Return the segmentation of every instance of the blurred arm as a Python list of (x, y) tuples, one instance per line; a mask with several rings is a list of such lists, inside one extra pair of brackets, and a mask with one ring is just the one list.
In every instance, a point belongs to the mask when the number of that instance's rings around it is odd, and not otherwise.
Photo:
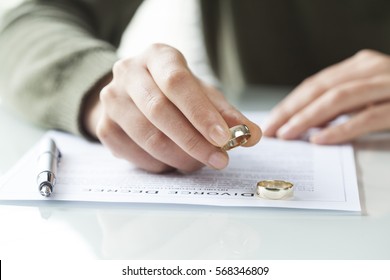
[(4, 17), (0, 31), (0, 93), (4, 104), (33, 123), (49, 128), (55, 128), (65, 130), (77, 134), (83, 133), (81, 125), (81, 109), (87, 93), (112, 71), (112, 66), (117, 59), (116, 50), (123, 32), (137, 8), (142, 1), (97, 0), (93, 1), (81, 0), (76, 1), (58, 0), (42, 1), (29, 1), (7, 13)]

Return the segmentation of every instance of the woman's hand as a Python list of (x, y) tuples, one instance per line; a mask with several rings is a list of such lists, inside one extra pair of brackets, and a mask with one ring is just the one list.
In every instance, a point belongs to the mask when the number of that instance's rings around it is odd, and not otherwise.
[(259, 127), (250, 121), (226, 101), (222, 94), (212, 87), (205, 85), (193, 75), (187, 65), (184, 57), (179, 51), (167, 45), (155, 44), (138, 57), (123, 59), (117, 62), (113, 68), (113, 77), (111, 82), (103, 88), (100, 94), (100, 100), (93, 102), (85, 117), (85, 124), (88, 131), (94, 135), (118, 157), (123, 158), (146, 170), (154, 172), (161, 172), (176, 169), (186, 172), (194, 171), (206, 165), (216, 169), (223, 169), (228, 163), (228, 154), (220, 149), (229, 139), (229, 127), (239, 124), (246, 124), (250, 129), (252, 136), (246, 146), (253, 146), (261, 139), (261, 131)]
[(269, 136), (276, 136), (283, 139), (295, 139), (310, 128), (322, 126), (342, 114), (353, 113), (350, 119), (344, 123), (325, 127), (318, 133), (312, 136), (310, 140), (315, 143), (322, 144), (333, 144), (345, 142), (371, 132), (390, 129), (390, 56), (372, 50), (362, 50), (352, 57), (323, 70), (307, 79), (279, 104), (273, 109), (263, 134)]

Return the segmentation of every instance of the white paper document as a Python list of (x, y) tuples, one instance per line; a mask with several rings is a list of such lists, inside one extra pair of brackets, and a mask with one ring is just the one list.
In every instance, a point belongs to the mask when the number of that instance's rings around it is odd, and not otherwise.
[[(54, 139), (62, 154), (55, 189), (51, 196), (47, 198), (40, 195), (36, 182), (37, 173), (36, 164), (39, 152), (39, 143), (30, 150), (0, 181), (0, 200), (51, 200), (74, 201), (185, 204), (252, 207), (273, 207), (361, 211), (360, 206), (353, 151), (351, 145), (333, 146), (325, 146), (313, 145), (304, 141), (284, 141), (276, 139), (264, 138), (254, 147), (246, 148), (240, 147), (229, 151), (230, 161), (228, 168), (221, 171), (213, 170), (206, 167), (194, 173), (188, 174), (175, 173), (161, 174), (153, 174), (136, 168), (126, 161), (115, 158), (101, 144), (91, 143), (78, 137), (59, 132), (51, 131), (44, 136)], [(257, 181), (272, 179), (285, 180), (294, 183), (294, 196), (286, 200), (270, 200), (259, 198), (255, 195)]]

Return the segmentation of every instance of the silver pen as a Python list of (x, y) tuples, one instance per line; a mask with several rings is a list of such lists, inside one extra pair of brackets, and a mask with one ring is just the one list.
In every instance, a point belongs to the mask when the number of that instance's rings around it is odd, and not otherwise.
[(38, 172), (37, 179), (38, 189), (41, 195), (46, 197), (50, 196), (53, 191), (54, 186), (56, 181), (57, 170), (58, 164), (60, 160), (61, 154), (54, 141), (50, 138), (46, 139), (48, 140), (43, 141), (41, 147), (40, 154), (38, 158)]

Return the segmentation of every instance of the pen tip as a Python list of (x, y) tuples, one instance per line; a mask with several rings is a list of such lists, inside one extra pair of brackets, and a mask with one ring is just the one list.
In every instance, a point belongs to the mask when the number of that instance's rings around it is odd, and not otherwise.
[(49, 186), (45, 185), (41, 187), (40, 191), (41, 195), (46, 197), (50, 196), (51, 192), (51, 188)]

